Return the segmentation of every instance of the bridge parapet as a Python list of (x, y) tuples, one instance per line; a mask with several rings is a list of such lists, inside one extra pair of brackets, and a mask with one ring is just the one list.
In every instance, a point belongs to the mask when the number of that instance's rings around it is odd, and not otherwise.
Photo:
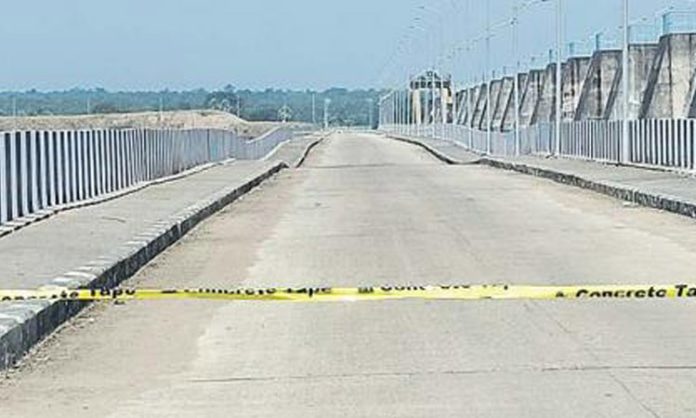
[(259, 159), (293, 135), (293, 127), (279, 127), (252, 141), (239, 137), (234, 131), (207, 129), (179, 130), (119, 129), (0, 132), (0, 232), (11, 231), (21, 219), (44, 216), (46, 213), (115, 194), (143, 184), (175, 175), (206, 164), (216, 163), (229, 159)]

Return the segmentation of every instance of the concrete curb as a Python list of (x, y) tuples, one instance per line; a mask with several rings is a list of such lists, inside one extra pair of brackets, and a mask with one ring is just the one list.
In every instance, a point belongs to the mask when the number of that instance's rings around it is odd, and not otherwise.
[(558, 183), (569, 185), (597, 192), (614, 198), (633, 203), (646, 207), (662, 210), (696, 219), (696, 203), (675, 196), (665, 195), (644, 191), (608, 181), (599, 181), (587, 179), (576, 175), (525, 164), (485, 157), (481, 159), (481, 163), (492, 167), (521, 173), (551, 180)]
[[(692, 218), (696, 218), (696, 203), (674, 196), (659, 194), (645, 191), (608, 181), (598, 181), (585, 178), (572, 174), (527, 164), (512, 162), (489, 157), (482, 157), (476, 163), (499, 169), (503, 169), (550, 180), (558, 183), (581, 188), (646, 207), (665, 211)], [(396, 137), (392, 135), (393, 139), (398, 140), (422, 147), (430, 152), (438, 158), (450, 164), (451, 157), (441, 158), (442, 153), (413, 138)]]
[(50, 218), (60, 213), (72, 210), (96, 205), (108, 202), (137, 192), (152, 186), (182, 179), (205, 171), (211, 168), (237, 161), (232, 158), (223, 161), (208, 163), (165, 177), (139, 183), (127, 188), (116, 191), (89, 199), (44, 209), (26, 216), (14, 219), (0, 226), (0, 238), (4, 237), (36, 223)]
[[(48, 285), (73, 288), (96, 288), (116, 286), (134, 274), (146, 264), (167, 248), (185, 235), (201, 222), (255, 188), (269, 178), (289, 166), (284, 162), (278, 162), (262, 173), (245, 180), (241, 186), (231, 186), (220, 191), (172, 216), (165, 220), (154, 223), (149, 229), (124, 245), (115, 249), (112, 255), (102, 257), (51, 281)], [(62, 324), (82, 310), (87, 304), (83, 302), (49, 301), (27, 301), (8, 304), (0, 308), (0, 370), (12, 367), (36, 344)]]
[(300, 168), (305, 162), (312, 150), (321, 143), (329, 137), (329, 135), (326, 135), (321, 137), (315, 141), (312, 141), (305, 149), (302, 155), (295, 165), (295, 168)]
[(388, 136), (395, 140), (407, 143), (418, 146), (424, 149), (438, 159), (447, 164), (452, 165), (470, 165), (478, 163), (478, 161), (472, 162), (466, 162), (459, 160), (453, 158), (447, 155), (416, 139), (390, 134)]

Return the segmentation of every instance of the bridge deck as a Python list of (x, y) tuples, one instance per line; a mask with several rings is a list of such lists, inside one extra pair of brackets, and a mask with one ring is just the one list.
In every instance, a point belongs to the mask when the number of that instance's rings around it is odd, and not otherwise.
[(101, 204), (65, 212), (4, 237), (0, 238), (0, 287), (4, 289), (21, 288), (32, 289), (46, 284), (53, 279), (89, 263), (112, 254), (114, 250), (130, 240), (135, 240), (153, 224), (168, 218), (203, 200), (235, 182), (241, 183), (269, 169), (278, 160), (294, 163), (308, 144), (310, 139), (300, 139), (281, 147), (267, 162), (255, 161), (238, 161), (222, 166), (213, 167), (205, 171), (180, 179), (146, 188), (126, 196)]
[[(530, 416), (680, 416), (694, 410), (693, 386), (696, 381), (693, 316), (696, 301), (436, 302), (419, 301), (333, 304), (265, 304), (253, 303), (141, 302), (122, 305), (97, 305), (38, 352), (31, 363), (0, 389), (0, 415), (143, 416), (429, 416)], [(368, 135), (340, 135), (320, 145), (302, 169), (284, 172), (257, 192), (220, 213), (144, 269), (130, 284), (140, 286), (214, 286), (416, 284), (469, 282), (543, 284), (669, 282), (692, 279), (696, 266), (696, 227), (690, 219), (632, 206), (597, 194), (506, 171), (476, 165), (446, 166), (412, 145)]]

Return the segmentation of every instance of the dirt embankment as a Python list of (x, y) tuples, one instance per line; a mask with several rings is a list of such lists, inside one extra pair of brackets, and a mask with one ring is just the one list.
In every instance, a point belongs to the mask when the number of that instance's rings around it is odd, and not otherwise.
[(74, 129), (116, 129), (135, 128), (212, 129), (223, 129), (236, 131), (241, 135), (249, 137), (256, 137), (277, 126), (277, 122), (249, 122), (229, 113), (212, 110), (198, 110), (192, 111), (152, 112), (113, 114), (102, 114), (66, 116), (8, 117), (0, 117), (0, 131), (19, 130), (51, 130)]

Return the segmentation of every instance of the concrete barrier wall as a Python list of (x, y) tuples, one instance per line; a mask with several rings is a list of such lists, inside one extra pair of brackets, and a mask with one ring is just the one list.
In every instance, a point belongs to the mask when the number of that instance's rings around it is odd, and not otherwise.
[(539, 70), (533, 70), (527, 75), (526, 82), (522, 90), (522, 94), (520, 104), (520, 126), (528, 126), (533, 124), (538, 105), (543, 89), (546, 72)]
[(145, 182), (176, 174), (202, 164), (221, 161), (230, 158), (257, 159), (267, 154), (276, 146), (292, 136), (292, 130), (277, 128), (253, 141), (247, 141), (230, 131), (214, 130), (101, 130), (0, 132), (0, 225), (39, 213), (45, 209), (54, 208), (99, 197)]
[(541, 92), (536, 105), (536, 109), (532, 118), (532, 124), (543, 123), (547, 123), (555, 120), (556, 108), (556, 63), (548, 65), (545, 71)]
[(483, 123), (485, 110), (487, 103), (488, 89), (486, 84), (483, 84), (476, 87), (477, 91), (475, 102), (474, 109), (471, 122), (471, 127), (479, 129), (485, 129), (487, 124)]
[(494, 109), (492, 116), (492, 129), (496, 131), (502, 131), (503, 127), (505, 112), (513, 96), (514, 78), (510, 77), (504, 77), (501, 81), (496, 97)]
[(575, 120), (579, 102), (585, 81), (590, 67), (591, 57), (575, 57), (568, 60), (567, 64), (562, 69), (562, 90), (562, 116), (564, 121), (571, 121)]
[(474, 127), (474, 122), (476, 115), (478, 102), (481, 92), (481, 86), (479, 85), (466, 90), (467, 93), (465, 98), (464, 107), (464, 112), (461, 125), (462, 124), (470, 127)]
[[(514, 78), (511, 78), (510, 92), (508, 98), (503, 114), (500, 130), (504, 132), (513, 130), (515, 125), (515, 106), (516, 104), (514, 90)], [(517, 75), (518, 89), (519, 88), (517, 105), (522, 108), (523, 93), (529, 76), (527, 73), (521, 73)]]
[[(636, 44), (629, 47), (629, 95), (628, 100), (629, 104), (628, 119), (639, 119), (642, 105), (645, 98), (651, 96), (646, 96), (646, 92), (653, 68), (658, 49), (658, 44)], [(623, 119), (621, 105), (615, 105), (609, 118), (611, 120), (618, 120)], [(623, 102), (623, 83), (619, 83), (616, 103), (620, 103), (619, 104)]]
[(621, 75), (622, 52), (618, 50), (606, 50), (594, 52), (591, 62), (585, 81), (584, 81), (575, 116), (575, 121), (588, 120), (598, 120), (607, 118), (612, 112), (612, 106), (615, 96), (613, 89), (620, 85)]
[[(696, 118), (696, 34), (670, 34), (662, 36), (658, 43), (633, 44), (629, 46), (629, 119), (671, 119)], [(623, 118), (622, 50), (598, 50), (590, 57), (571, 57), (562, 65), (562, 118), (564, 122), (592, 120), (618, 120)], [(492, 130), (505, 132), (514, 129), (515, 110), (514, 106), (513, 77), (505, 77), (491, 81), (490, 89), (491, 93), (490, 104), (487, 95), (487, 85), (483, 84), (467, 89), (462, 94), (462, 113), (461, 124), (481, 130), (487, 130), (487, 112), (492, 111)], [(556, 64), (552, 63), (543, 69), (532, 69), (527, 73), (519, 74), (519, 106), (520, 126), (525, 127), (541, 123), (552, 123), (555, 119), (556, 105)]]
[(491, 112), (490, 117), (490, 123), (493, 130), (495, 130), (494, 125), (495, 124), (494, 117), (495, 110), (499, 101), (502, 88), (503, 80), (493, 80), (491, 83), (490, 93), (490, 97), (486, 97), (485, 103), (484, 110), (482, 114), (482, 118), (480, 123), (481, 129), (487, 129), (489, 122), (489, 112)]
[(676, 118), (694, 117), (691, 106), (694, 102), (694, 76), (696, 72), (696, 34), (676, 34), (661, 37), (649, 78), (647, 82), (646, 95), (642, 102), (640, 117), (645, 119)]

